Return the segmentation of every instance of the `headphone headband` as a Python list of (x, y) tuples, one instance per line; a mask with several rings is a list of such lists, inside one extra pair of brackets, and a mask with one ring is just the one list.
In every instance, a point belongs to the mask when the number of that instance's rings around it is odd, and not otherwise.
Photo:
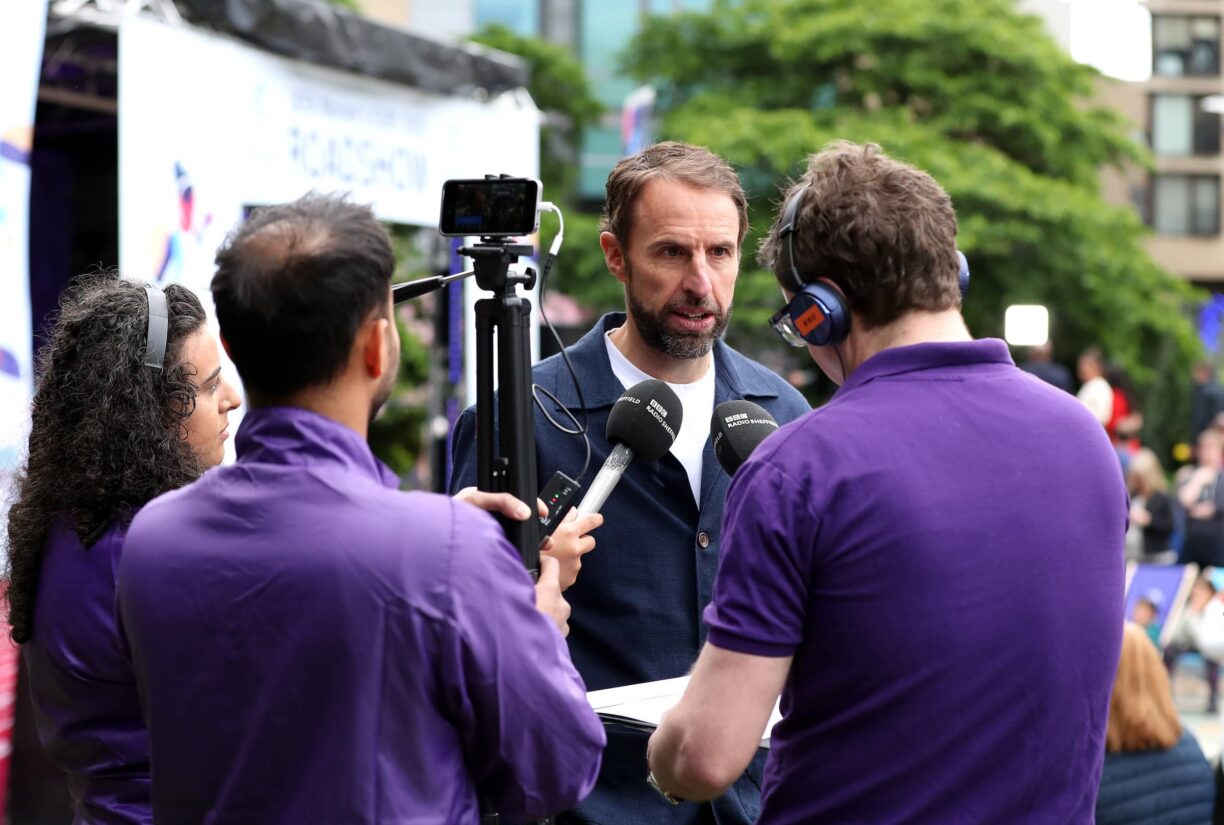
[[(779, 253), (780, 259), (775, 269), (779, 278), (784, 281), (782, 286), (792, 293), (796, 293), (802, 290), (804, 282), (797, 268), (794, 250), (794, 238), (799, 210), (808, 187), (805, 183), (791, 195), (784, 207), (778, 234), (779, 240), (785, 240), (780, 244)], [(790, 283), (785, 282), (788, 278)]]
[[(799, 211), (809, 184), (803, 184), (794, 191), (787, 201), (782, 213), (778, 233), (779, 240), (784, 242), (780, 244), (779, 259), (774, 271), (785, 289), (792, 293), (798, 293), (807, 285), (798, 270), (794, 248), (794, 240)], [(956, 252), (958, 263), (958, 285), (962, 301), (967, 297), (970, 275), (967, 259), (958, 248)]]
[(144, 365), (159, 370), (163, 369), (168, 340), (169, 310), (166, 295), (160, 288), (150, 286), (132, 278), (123, 278), (126, 280), (142, 287), (145, 292), (148, 312), (148, 320), (144, 352)]

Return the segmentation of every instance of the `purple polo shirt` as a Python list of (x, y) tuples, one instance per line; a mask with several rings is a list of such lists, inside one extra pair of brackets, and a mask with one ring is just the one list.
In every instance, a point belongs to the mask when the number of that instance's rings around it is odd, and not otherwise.
[(535, 609), (532, 581), (491, 515), (439, 495), (398, 492), (395, 478), (353, 430), (301, 409), (269, 408), (248, 412), (236, 437), (238, 461), (145, 506), (130, 528), (119, 578), (119, 606), (148, 720), (153, 768), (153, 806), (158, 823), (477, 823), (477, 790), (507, 816), (553, 813), (579, 801), (594, 784), (605, 739), (555, 625)]
[(827, 405), (783, 427), (763, 443), (734, 478), (725, 509), (722, 558), (712, 603), (705, 612), (710, 642), (723, 649), (764, 656), (793, 656), (763, 784), (761, 825), (822, 822), (991, 823), (1091, 823), (1101, 774), (1108, 706), (1121, 643), (1127, 498), (1115, 454), (1101, 426), (1074, 398), (1015, 368), (1003, 341), (910, 345), (881, 352), (860, 366)]
[(115, 615), (116, 577), (125, 530), (116, 522), (87, 550), (64, 519), (54, 524), (42, 558), (31, 639), (22, 646), (23, 665), (28, 677), (39, 737), (50, 755), (65, 769), (77, 823), (152, 823), (148, 740), (130, 661), (122, 645)]

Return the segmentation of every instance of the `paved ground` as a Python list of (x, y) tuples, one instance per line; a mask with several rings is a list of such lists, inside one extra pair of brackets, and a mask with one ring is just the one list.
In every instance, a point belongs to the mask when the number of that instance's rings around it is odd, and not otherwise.
[[(1208, 697), (1207, 686), (1204, 678), (1202, 660), (1187, 654), (1179, 664), (1173, 678), (1174, 701), (1184, 726), (1193, 732), (1206, 757), (1214, 763), (1218, 757), (1224, 740), (1224, 728), (1220, 713), (1206, 713)], [(1224, 683), (1220, 688), (1224, 694)], [(1224, 706), (1224, 695), (1220, 702)]]

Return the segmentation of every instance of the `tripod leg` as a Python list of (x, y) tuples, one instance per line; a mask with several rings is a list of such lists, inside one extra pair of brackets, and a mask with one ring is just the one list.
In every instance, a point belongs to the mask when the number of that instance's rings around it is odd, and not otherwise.
[[(537, 474), (531, 388), (530, 343), (530, 302), (518, 297), (506, 297), (498, 333), (499, 407), (500, 434), (499, 453), (507, 459), (508, 490), (531, 507), (534, 513), (539, 489)], [(523, 522), (515, 522), (507, 528), (507, 536), (520, 551), (525, 565), (534, 577), (538, 575), (540, 530), (537, 518), (530, 518)]]
[(476, 303), (476, 372), (477, 376), (476, 405), (477, 486), (481, 491), (500, 492), (503, 488), (494, 484), (493, 474), (494, 438), (494, 374), (493, 359), (494, 355), (493, 340), (495, 320), (488, 301), (483, 300)]

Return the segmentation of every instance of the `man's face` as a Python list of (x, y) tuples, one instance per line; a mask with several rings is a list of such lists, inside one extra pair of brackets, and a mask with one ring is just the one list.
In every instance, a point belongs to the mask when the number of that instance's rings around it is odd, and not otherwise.
[(628, 246), (605, 234), (605, 254), (610, 271), (625, 285), (630, 327), (648, 346), (677, 360), (701, 358), (707, 354), (728, 323), (739, 262), (739, 215), (733, 200), (726, 193), (659, 178), (647, 184), (634, 205)]

